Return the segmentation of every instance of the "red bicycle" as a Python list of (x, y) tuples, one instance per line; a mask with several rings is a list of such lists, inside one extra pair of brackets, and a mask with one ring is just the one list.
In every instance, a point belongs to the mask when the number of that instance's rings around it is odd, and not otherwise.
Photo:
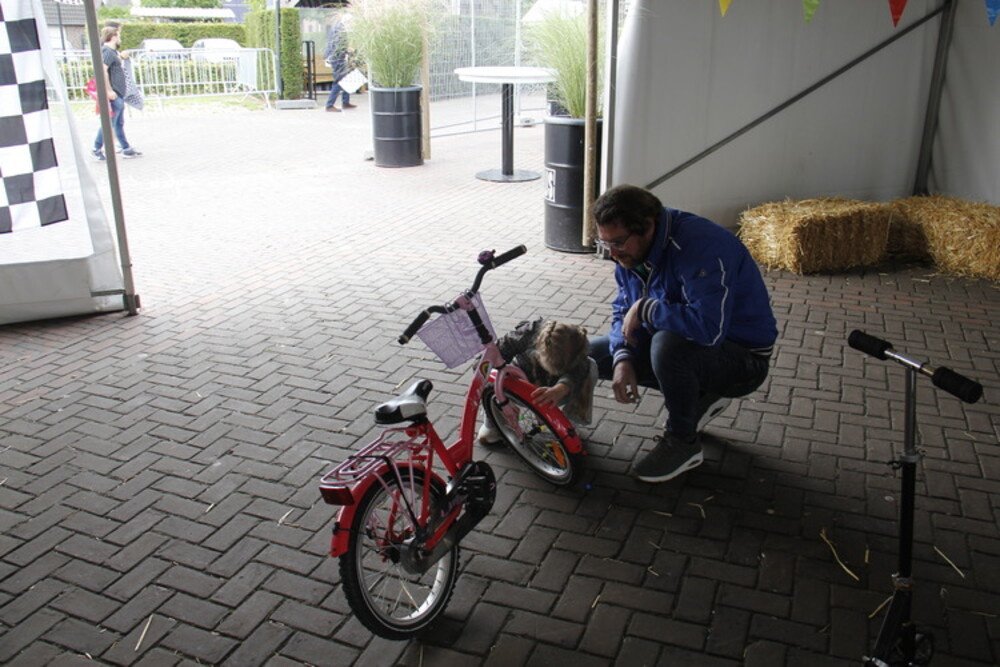
[(479, 355), (469, 382), (457, 441), (446, 446), (427, 415), (427, 403), (433, 384), (427, 379), (414, 380), (402, 394), (374, 408), (375, 422), (387, 427), (376, 439), (322, 477), (320, 489), (324, 502), (340, 506), (333, 531), (331, 555), (338, 558), (346, 599), (361, 622), (376, 635), (391, 639), (406, 639), (425, 629), (445, 610), (457, 579), (460, 541), (489, 513), (496, 496), (496, 477), (487, 462), (473, 460), (474, 436), (480, 405), (513, 450), (542, 477), (558, 485), (574, 484), (582, 468), (583, 445), (574, 428), (558, 407), (534, 405), (530, 396), (535, 388), (520, 369), (503, 359), (478, 292), (485, 274), (527, 252), (523, 245), (497, 256), (490, 250), (479, 254), (480, 269), (471, 288), (449, 303), (424, 309), (397, 340), (404, 345), (416, 334), (451, 368)]

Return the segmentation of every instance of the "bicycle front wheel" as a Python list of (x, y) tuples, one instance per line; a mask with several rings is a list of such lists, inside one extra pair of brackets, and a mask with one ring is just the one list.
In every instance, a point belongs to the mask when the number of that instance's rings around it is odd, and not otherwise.
[(483, 402), (488, 421), (501, 433), (508, 444), (538, 475), (552, 483), (561, 486), (569, 486), (576, 482), (582, 470), (582, 454), (572, 454), (563, 441), (546, 419), (532, 405), (509, 390), (505, 390), (505, 397), (514, 406), (516, 414), (516, 424), (509, 422), (501, 406), (497, 404), (494, 387), (490, 386), (484, 391)]
[[(424, 470), (400, 470), (400, 480), (390, 479), (384, 484), (374, 483), (361, 499), (351, 527), (351, 546), (340, 559), (340, 572), (347, 601), (362, 624), (377, 635), (389, 639), (407, 639), (425, 629), (443, 612), (450, 598), (456, 580), (460, 549), (457, 544), (424, 573), (412, 573), (404, 567), (403, 561), (410, 547), (404, 543), (415, 534), (408, 508), (418, 511), (422, 505)], [(445, 496), (444, 485), (435, 477), (430, 483), (431, 507), (437, 505)]]

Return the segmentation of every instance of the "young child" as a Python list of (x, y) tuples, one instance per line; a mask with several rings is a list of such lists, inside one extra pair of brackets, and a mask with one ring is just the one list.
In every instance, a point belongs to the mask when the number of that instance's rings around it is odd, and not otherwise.
[[(504, 358), (524, 371), (530, 381), (537, 386), (531, 397), (539, 405), (559, 405), (570, 420), (587, 425), (591, 422), (593, 392), (597, 374), (596, 363), (588, 357), (589, 344), (585, 329), (573, 325), (541, 319), (522, 322), (511, 332), (499, 338), (497, 344)], [(487, 418), (479, 431), (478, 438), (483, 444), (494, 444), (503, 439)]]

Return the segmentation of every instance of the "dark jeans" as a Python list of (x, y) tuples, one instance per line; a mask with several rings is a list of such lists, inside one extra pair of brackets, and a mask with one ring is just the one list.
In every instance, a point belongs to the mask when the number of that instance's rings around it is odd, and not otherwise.
[(338, 96), (342, 96), (342, 100), (345, 105), (350, 103), (350, 94), (345, 91), (337, 82), (332, 83), (330, 92), (324, 107), (328, 108), (336, 105)]
[[(680, 438), (689, 438), (695, 434), (698, 420), (706, 406), (699, 400), (708, 394), (733, 398), (747, 395), (759, 387), (767, 377), (770, 359), (749, 352), (746, 348), (728, 341), (717, 347), (707, 347), (694, 343), (668, 331), (659, 331), (651, 336), (646, 336), (632, 359), (639, 384), (662, 392), (668, 413), (667, 431)], [(598, 363), (599, 378), (611, 380), (613, 376), (613, 359), (610, 353), (608, 336), (590, 338), (591, 350), (590, 355)]]
[[(120, 146), (124, 150), (130, 147), (124, 132), (124, 124), (125, 102), (120, 96), (115, 99), (109, 101), (111, 109), (111, 126)], [(103, 131), (103, 126), (100, 126), (95, 140), (95, 150), (101, 150), (104, 144)]]

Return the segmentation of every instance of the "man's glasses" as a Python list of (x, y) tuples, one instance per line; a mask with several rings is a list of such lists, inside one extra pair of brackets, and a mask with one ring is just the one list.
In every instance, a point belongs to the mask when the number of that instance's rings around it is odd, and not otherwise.
[(597, 246), (606, 250), (615, 251), (622, 251), (629, 240), (634, 234), (631, 232), (624, 237), (616, 240), (606, 241), (599, 239), (594, 239)]

